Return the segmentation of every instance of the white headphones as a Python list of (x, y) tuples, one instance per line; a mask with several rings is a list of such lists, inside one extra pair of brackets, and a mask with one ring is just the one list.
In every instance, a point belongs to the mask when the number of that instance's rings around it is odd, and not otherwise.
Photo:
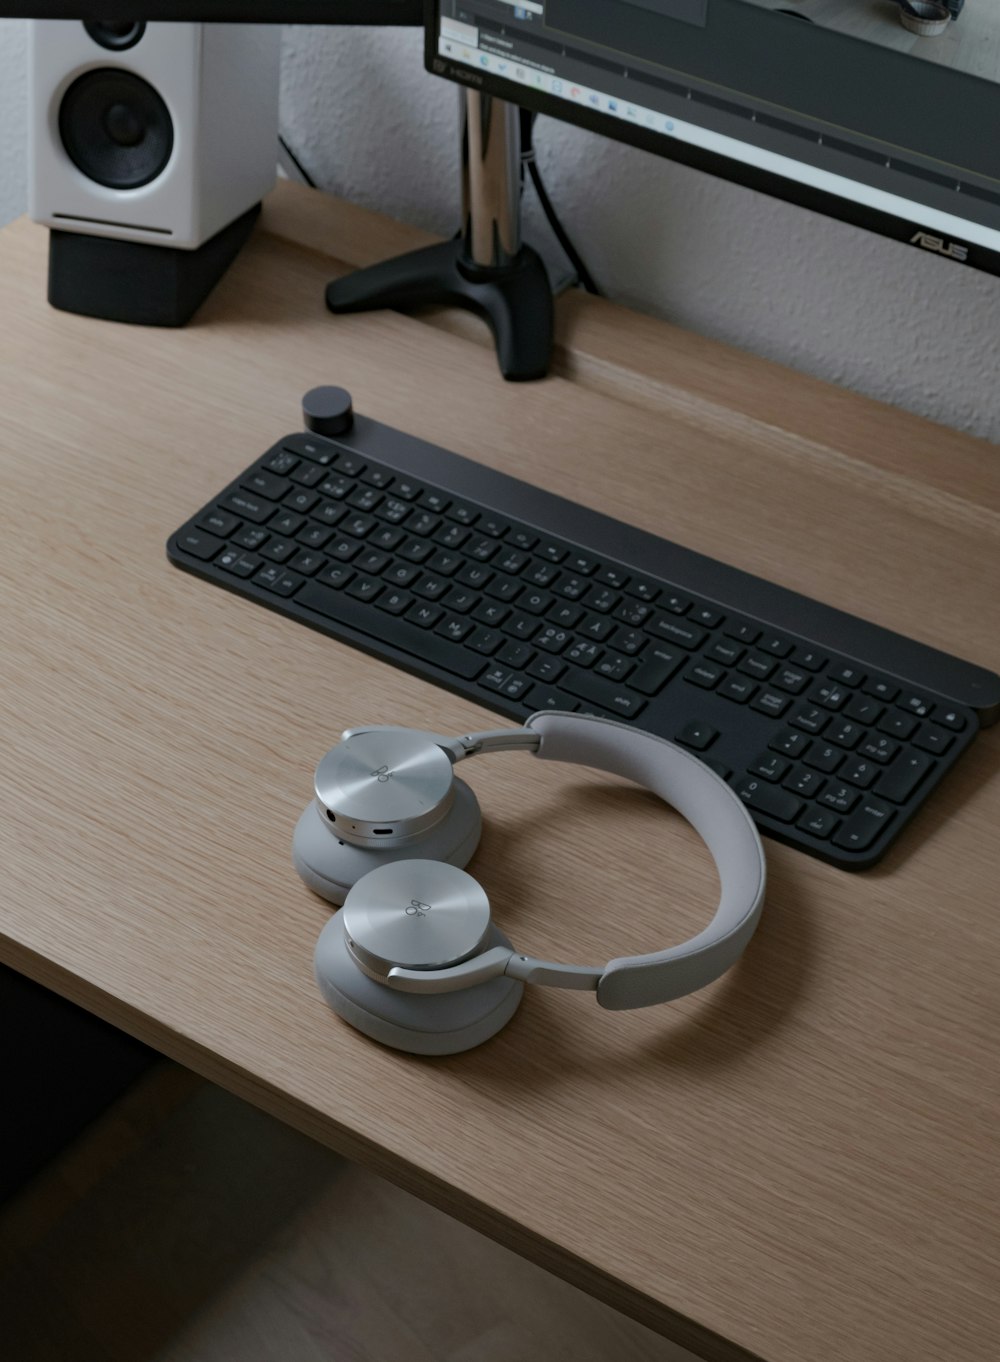
[[(326, 1002), (344, 1019), (375, 1040), (418, 1054), (448, 1054), (471, 1048), (498, 1032), (518, 1008), (525, 983), (592, 991), (606, 1009), (629, 1009), (669, 1001), (702, 988), (737, 962), (758, 924), (765, 892), (765, 857), (756, 827), (736, 793), (693, 754), (652, 734), (607, 719), (546, 711), (529, 717), (522, 729), (492, 731), (453, 738), (403, 728), (377, 727), (349, 730), (319, 764), (315, 779), (316, 798), (300, 817), (293, 840), (293, 861), (302, 879), (320, 895), (344, 907), (322, 930), (315, 952), (316, 977)], [(480, 838), (481, 818), (475, 795), (453, 772), (453, 764), (475, 755), (522, 749), (542, 758), (589, 766), (631, 780), (655, 793), (680, 813), (704, 840), (722, 882), (720, 903), (710, 926), (686, 943), (650, 954), (615, 959), (603, 966), (557, 964), (519, 954), (491, 919), (487, 895), (462, 868), (471, 858)]]

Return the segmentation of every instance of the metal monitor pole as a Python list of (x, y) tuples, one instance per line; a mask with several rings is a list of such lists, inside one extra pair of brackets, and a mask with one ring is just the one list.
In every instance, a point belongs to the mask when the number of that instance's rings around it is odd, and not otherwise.
[(331, 283), (326, 292), (327, 305), (334, 314), (390, 308), (403, 311), (436, 304), (454, 304), (477, 312), (487, 320), (495, 336), (500, 369), (507, 380), (522, 381), (543, 377), (549, 368), (553, 339), (553, 298), (545, 266), (536, 252), (520, 241), (520, 132), (518, 107), (478, 91), (466, 90), (462, 92), (462, 175), (463, 227), (459, 238), (386, 261)]

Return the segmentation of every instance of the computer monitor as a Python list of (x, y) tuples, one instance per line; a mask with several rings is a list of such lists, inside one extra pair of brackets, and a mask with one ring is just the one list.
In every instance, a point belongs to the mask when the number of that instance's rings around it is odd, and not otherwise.
[(885, 234), (960, 264), (1000, 274), (1000, 5), (991, 0), (945, 0), (936, 10), (940, 32), (912, 32), (899, 21), (905, 6), (892, 0), (752, 0), (427, 0), (427, 69), (457, 82)]
[(423, 23), (423, 0), (0, 0), (0, 16), (40, 19), (72, 19), (116, 22), (141, 20), (302, 24), (419, 25)]

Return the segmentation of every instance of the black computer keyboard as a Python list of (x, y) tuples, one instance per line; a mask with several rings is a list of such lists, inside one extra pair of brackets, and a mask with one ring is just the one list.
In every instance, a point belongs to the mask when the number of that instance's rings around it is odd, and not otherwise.
[(619, 522), (358, 415), (349, 433), (336, 439), (297, 433), (281, 440), (171, 537), (167, 550), (173, 563), (517, 719), (545, 709), (591, 712), (639, 725), (693, 750), (736, 789), (763, 832), (849, 870), (873, 866), (971, 742), (981, 726), (1000, 717), (1000, 676)]

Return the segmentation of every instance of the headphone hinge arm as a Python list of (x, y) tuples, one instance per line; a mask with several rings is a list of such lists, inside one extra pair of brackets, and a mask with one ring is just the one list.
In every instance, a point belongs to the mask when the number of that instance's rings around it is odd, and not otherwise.
[(581, 991), (596, 991), (605, 969), (555, 963), (540, 960), (514, 953), (508, 962), (505, 971), (507, 976), (531, 984)]
[(455, 739), (445, 739), (441, 744), (454, 762), (478, 755), (488, 755), (499, 751), (522, 750), (537, 752), (541, 743), (540, 735), (525, 728), (513, 729), (505, 728), (464, 735)]

